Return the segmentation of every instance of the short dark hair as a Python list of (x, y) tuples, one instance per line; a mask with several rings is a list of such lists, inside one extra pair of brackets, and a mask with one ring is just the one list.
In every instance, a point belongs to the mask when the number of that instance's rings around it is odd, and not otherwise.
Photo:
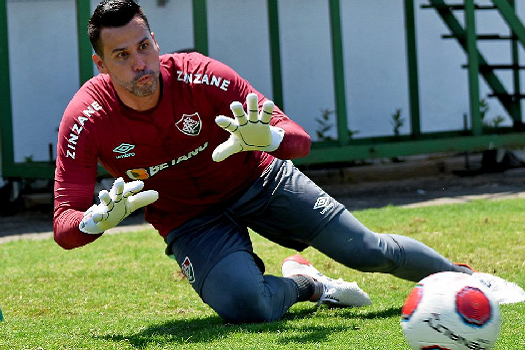
[(88, 34), (94, 50), (98, 55), (102, 56), (103, 50), (100, 36), (102, 28), (111, 28), (124, 26), (130, 22), (133, 18), (137, 16), (143, 20), (146, 25), (148, 30), (150, 31), (149, 23), (143, 10), (138, 4), (131, 0), (103, 0), (96, 8), (88, 24)]

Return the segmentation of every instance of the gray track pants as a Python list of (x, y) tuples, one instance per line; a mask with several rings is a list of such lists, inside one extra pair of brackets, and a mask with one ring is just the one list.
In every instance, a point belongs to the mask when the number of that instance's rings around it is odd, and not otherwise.
[(254, 254), (246, 227), (281, 245), (301, 250), (309, 246), (313, 247), (348, 267), (362, 271), (388, 273), (400, 278), (417, 281), (437, 271), (457, 271), (459, 268), (427, 246), (410, 238), (398, 235), (374, 233), (364, 226), (338, 202), (327, 194), (293, 166), (291, 162), (278, 160), (245, 194), (216, 214), (193, 220), (175, 230), (166, 237), (168, 254), (173, 255), (183, 270), (189, 273), (190, 281), (203, 300), (209, 305), (227, 322), (253, 322), (278, 320), (297, 300), (297, 291), (294, 282), (286, 278), (264, 275), (264, 268), (259, 258)]

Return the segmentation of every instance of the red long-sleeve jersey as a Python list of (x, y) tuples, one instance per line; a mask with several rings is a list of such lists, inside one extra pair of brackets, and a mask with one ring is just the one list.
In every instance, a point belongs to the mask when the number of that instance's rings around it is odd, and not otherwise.
[(229, 106), (232, 101), (245, 101), (247, 94), (253, 92), (258, 94), (260, 107), (266, 98), (228, 66), (198, 53), (160, 55), (161, 97), (157, 106), (152, 110), (140, 112), (128, 108), (120, 101), (108, 75), (101, 74), (87, 81), (75, 95), (65, 110), (59, 129), (55, 178), (54, 236), (56, 242), (67, 250), (90, 243), (101, 235), (87, 235), (77, 228), (85, 211), (92, 205), (98, 162), (114, 177), (123, 177), (125, 181), (144, 180), (145, 188), (157, 190), (160, 198), (145, 209), (145, 217), (163, 237), (176, 227), (188, 220), (213, 209), (244, 190), (261, 174), (274, 158), (289, 159), (304, 156), (309, 152), (311, 141), (304, 129), (290, 119), (276, 107), (270, 124), (284, 128), (286, 134), (279, 148), (270, 154), (265, 152), (239, 152), (220, 162), (214, 162), (211, 155), (215, 147), (229, 138), (229, 133), (216, 125), (214, 120), (217, 115), (232, 115)]

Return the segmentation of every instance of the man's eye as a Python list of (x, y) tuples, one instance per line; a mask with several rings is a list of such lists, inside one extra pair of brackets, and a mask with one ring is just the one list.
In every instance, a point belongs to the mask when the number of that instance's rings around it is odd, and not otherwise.
[(140, 45), (140, 49), (142, 50), (146, 50), (149, 46), (149, 44), (145, 43), (144, 43)]
[(118, 53), (116, 57), (119, 58), (123, 58), (127, 57), (127, 53), (123, 52), (119, 52), (121, 53)]

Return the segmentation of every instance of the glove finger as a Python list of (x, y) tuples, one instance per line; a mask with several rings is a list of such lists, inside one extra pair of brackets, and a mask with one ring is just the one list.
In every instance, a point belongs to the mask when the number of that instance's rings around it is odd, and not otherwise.
[(231, 103), (230, 108), (233, 114), (237, 120), (239, 126), (243, 126), (243, 125), (247, 124), (247, 119), (246, 114), (243, 107), (241, 103), (237, 101), (235, 101)]
[(92, 218), (95, 223), (97, 223), (101, 221), (102, 221), (103, 217), (103, 214), (99, 212), (92, 214)]
[(159, 195), (157, 191), (153, 190), (147, 190), (132, 196), (128, 198), (128, 206), (130, 210), (129, 211), (130, 213), (134, 211), (139, 208), (146, 206), (156, 201), (159, 197)]
[(124, 189), (124, 185), (125, 183), (122, 177), (120, 177), (115, 180), (110, 192), (111, 193), (111, 197), (115, 203), (117, 203), (121, 201)]
[(212, 157), (212, 158), (215, 162), (219, 162), (238, 152), (242, 151), (242, 148), (239, 143), (235, 141), (234, 137), (230, 137), (229, 139), (218, 146), (217, 146), (213, 152)]
[(273, 113), (274, 105), (273, 101), (268, 100), (264, 102), (263, 107), (260, 114), (260, 118), (261, 122), (265, 124), (269, 124), (271, 118)]
[(110, 210), (113, 209), (114, 204), (108, 191), (106, 190), (101, 190), (99, 193), (99, 197), (100, 201), (104, 206)]
[(239, 125), (237, 120), (222, 115), (218, 115), (215, 119), (216, 124), (222, 128), (230, 132), (231, 133), (236, 133), (238, 129)]
[(138, 181), (133, 181), (125, 184), (124, 186), (123, 195), (124, 198), (127, 198), (143, 189), (144, 185), (143, 181), (137, 180)]
[(247, 107), (248, 113), (248, 118), (250, 122), (254, 123), (258, 122), (258, 98), (256, 94), (255, 93), (251, 93), (247, 95), (246, 100)]
[[(94, 204), (92, 206), (87, 209), (84, 213), (83, 221), (88, 221), (90, 217), (94, 222), (99, 222), (102, 218), (101, 210), (102, 211), (103, 210), (100, 205)], [(100, 194), (99, 192), (99, 196), (100, 198)], [(103, 207), (104, 209), (107, 207)]]
[(92, 216), (94, 212), (96, 212), (98, 208), (98, 206), (97, 204), (93, 204), (92, 206), (87, 209), (84, 213), (84, 217), (90, 216), (90, 215)]

